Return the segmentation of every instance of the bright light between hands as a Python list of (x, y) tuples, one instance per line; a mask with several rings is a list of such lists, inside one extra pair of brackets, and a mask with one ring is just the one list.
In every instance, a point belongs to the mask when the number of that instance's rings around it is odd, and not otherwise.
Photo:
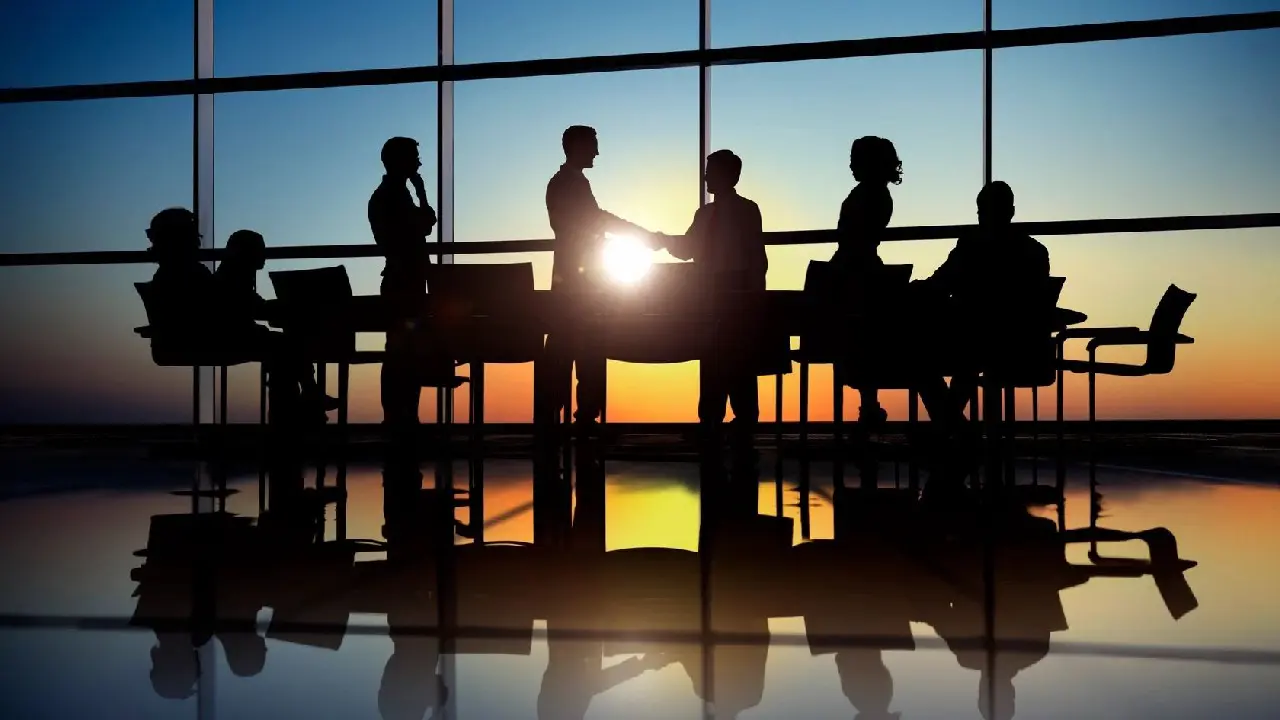
[(603, 266), (608, 276), (618, 283), (628, 285), (637, 283), (648, 273), (653, 262), (653, 252), (635, 237), (607, 234), (603, 252)]

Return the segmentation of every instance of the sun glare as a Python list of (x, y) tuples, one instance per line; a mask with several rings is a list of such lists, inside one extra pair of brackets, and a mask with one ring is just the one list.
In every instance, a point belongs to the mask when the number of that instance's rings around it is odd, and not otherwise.
[(619, 284), (629, 285), (637, 283), (648, 273), (653, 261), (653, 252), (637, 239), (627, 236), (608, 234), (603, 251), (603, 262), (604, 268), (609, 277)]

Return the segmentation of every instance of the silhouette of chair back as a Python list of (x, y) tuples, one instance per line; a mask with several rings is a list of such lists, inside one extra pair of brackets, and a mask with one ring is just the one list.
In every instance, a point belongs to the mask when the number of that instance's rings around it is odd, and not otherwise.
[(192, 318), (191, 324), (179, 327), (167, 326), (158, 320), (165, 316), (161, 310), (164, 299), (157, 296), (152, 282), (135, 282), (135, 288), (143, 304), (148, 320), (147, 336), (150, 340), (153, 360), (158, 366), (219, 366), (234, 365), (254, 360), (249, 354), (232, 347), (225, 347), (219, 342), (223, 338), (217, 327), (209, 327), (198, 318)]
[(345, 266), (333, 266), (313, 269), (289, 271), (273, 271), (269, 273), (278, 300), (285, 309), (282, 316), (287, 330), (295, 339), (306, 359), (313, 362), (340, 361), (354, 355), (356, 346), (355, 337), (348, 315), (353, 294)]
[(659, 263), (652, 266), (640, 285), (633, 288), (616, 287), (616, 308), (623, 311), (596, 324), (591, 334), (599, 339), (608, 358), (625, 362), (655, 364), (678, 363), (704, 359), (710, 349), (712, 334), (704, 323), (711, 318), (716, 298), (705, 278), (703, 270), (694, 263)]
[(1148, 329), (1147, 340), (1147, 354), (1143, 369), (1149, 374), (1165, 374), (1171, 372), (1175, 362), (1180, 328), (1186, 314), (1197, 295), (1181, 289), (1174, 284), (1170, 284), (1155, 309)]
[(432, 264), (427, 271), (428, 304), (432, 312), (434, 326), (452, 357), (463, 362), (516, 363), (533, 362), (540, 354), (544, 340), (542, 328), (527, 324), (525, 312), (518, 312), (536, 301), (532, 263), (504, 264)]
[(997, 377), (999, 383), (1006, 387), (1046, 387), (1054, 383), (1057, 377), (1053, 318), (1066, 278), (1051, 275), (1043, 285), (1039, 301), (1012, 308), (1012, 314), (1002, 322), (1013, 323), (1008, 336), (984, 371)]

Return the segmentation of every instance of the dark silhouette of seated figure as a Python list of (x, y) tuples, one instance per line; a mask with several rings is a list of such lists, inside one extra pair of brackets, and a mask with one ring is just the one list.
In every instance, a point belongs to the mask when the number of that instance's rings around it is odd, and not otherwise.
[[(738, 194), (736, 188), (742, 172), (742, 160), (730, 150), (720, 150), (708, 156), (704, 180), (713, 200), (699, 209), (684, 236), (661, 238), (671, 255), (700, 265), (712, 292), (761, 292), (765, 290), (768, 264), (763, 235), (761, 211), (756, 203)], [(749, 446), (759, 419), (757, 368), (753, 362), (750, 327), (758, 319), (747, 317), (727, 326), (715, 355), (700, 360), (700, 392), (698, 416), (705, 429), (717, 429), (723, 423), (727, 402), (732, 404), (736, 444)], [(734, 318), (725, 316), (726, 323)], [(746, 327), (735, 327), (740, 322)]]
[[(855, 140), (850, 150), (850, 169), (857, 183), (842, 204), (837, 228), (838, 247), (831, 260), (838, 287), (834, 298), (836, 302), (852, 303), (861, 308), (868, 308), (877, 304), (877, 281), (884, 264), (876, 252), (893, 214), (893, 201), (888, 185), (902, 183), (902, 164), (891, 141), (876, 136), (866, 136)], [(869, 386), (858, 387), (861, 398), (859, 421), (874, 426), (885, 421), (888, 417), (879, 402), (877, 389)], [(858, 347), (866, 347), (867, 343), (858, 343)]]
[(963, 422), (962, 411), (976, 389), (978, 369), (991, 353), (1005, 353), (1035, 327), (1026, 327), (1027, 309), (1045, 305), (1042, 294), (1050, 275), (1049, 253), (1041, 243), (1011, 227), (1015, 211), (1014, 195), (1009, 185), (1001, 181), (993, 181), (978, 194), (978, 227), (975, 231), (959, 239), (945, 262), (929, 278), (912, 283), (924, 291), (926, 296), (943, 302), (935, 309), (934, 321), (962, 337), (949, 336), (965, 365), (974, 368), (953, 377), (949, 401), (955, 405), (952, 409), (929, 407), (931, 417), (938, 410), (949, 415), (952, 422)]
[[(566, 129), (561, 137), (565, 161), (548, 183), (545, 198), (549, 221), (554, 237), (552, 291), (590, 292), (602, 281), (602, 252), (606, 232), (634, 234), (642, 242), (651, 237), (651, 233), (600, 208), (583, 170), (592, 168), (599, 151), (597, 132), (592, 127), (576, 125)], [(566, 406), (570, 400), (566, 394), (575, 364), (578, 377), (576, 421), (586, 424), (594, 423), (603, 411), (607, 359), (588, 348), (590, 338), (577, 337), (578, 332), (549, 333), (541, 375), (545, 380), (535, 415), (544, 423)]]
[(151, 318), (153, 336), (162, 337), (189, 350), (203, 349), (212, 316), (214, 289), (212, 274), (199, 259), (200, 235), (195, 215), (185, 208), (167, 208), (153, 217), (146, 232), (150, 245), (148, 251), (158, 266), (151, 280), (152, 291), (157, 300), (157, 316)]
[[(416, 426), (422, 385), (444, 385), (453, 375), (452, 363), (426, 361), (432, 356), (422, 350), (431, 340), (416, 329), (426, 295), (427, 269), (430, 263), (427, 240), (437, 221), (437, 215), (427, 200), (424, 182), (419, 172), (421, 165), (417, 141), (406, 137), (393, 137), (384, 143), (380, 155), (386, 173), (368, 201), (368, 220), (376, 243), (386, 258), (380, 290), (394, 321), (386, 334), (386, 358), (381, 371), (381, 399), (385, 423)], [(417, 202), (409, 192), (408, 185), (412, 185)]]
[(309, 411), (320, 414), (338, 407), (338, 400), (321, 394), (311, 364), (305, 361), (286, 335), (273, 331), (255, 322), (264, 316), (266, 302), (256, 291), (256, 275), (265, 265), (265, 241), (262, 235), (250, 230), (238, 230), (228, 238), (225, 256), (214, 274), (217, 297), (217, 311), (225, 335), (224, 342), (241, 348), (260, 357), (272, 359), (270, 383), (297, 385), (302, 401)]

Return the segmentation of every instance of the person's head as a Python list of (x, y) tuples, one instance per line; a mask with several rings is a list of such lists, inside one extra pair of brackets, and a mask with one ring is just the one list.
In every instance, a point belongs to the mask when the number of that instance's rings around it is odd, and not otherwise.
[(704, 178), (709, 193), (714, 194), (733, 191), (740, 179), (742, 168), (742, 162), (741, 158), (728, 149), (717, 151), (708, 156)]
[(988, 676), (984, 672), (980, 679), (978, 704), (980, 713), (984, 720), (1012, 720), (1015, 716), (1016, 707), (1015, 702), (1015, 689), (1013, 683), (1013, 675), (1006, 673), (997, 673), (994, 684), (994, 688), (989, 687)]
[(597, 131), (589, 126), (575, 125), (566, 129), (562, 135), (562, 144), (567, 164), (574, 168), (584, 169), (593, 167), (595, 157), (599, 155)]
[(183, 633), (157, 633), (157, 644), (150, 651), (152, 666), (150, 673), (151, 684), (157, 695), (166, 699), (185, 699), (195, 694), (199, 671), (199, 663), (196, 650), (191, 641), (190, 636)]
[(884, 138), (873, 136), (865, 136), (853, 141), (850, 153), (850, 169), (855, 179), (859, 182), (898, 184), (902, 182), (902, 163), (892, 142)]
[(153, 217), (146, 232), (151, 246), (149, 250), (159, 263), (178, 261), (193, 260), (197, 257), (201, 239), (195, 214), (184, 208), (175, 207), (162, 210)]
[(252, 230), (238, 230), (228, 238), (226, 246), (228, 259), (244, 267), (260, 271), (265, 265), (265, 241), (262, 235)]
[(384, 144), (381, 151), (381, 158), (386, 174), (394, 178), (407, 179), (417, 173), (422, 164), (419, 155), (419, 145), (416, 140), (406, 137), (394, 137), (387, 140)]
[(993, 181), (985, 186), (978, 195), (977, 202), (979, 224), (986, 226), (1001, 226), (1010, 224), (1015, 213), (1014, 195), (1010, 186), (1002, 181)]

